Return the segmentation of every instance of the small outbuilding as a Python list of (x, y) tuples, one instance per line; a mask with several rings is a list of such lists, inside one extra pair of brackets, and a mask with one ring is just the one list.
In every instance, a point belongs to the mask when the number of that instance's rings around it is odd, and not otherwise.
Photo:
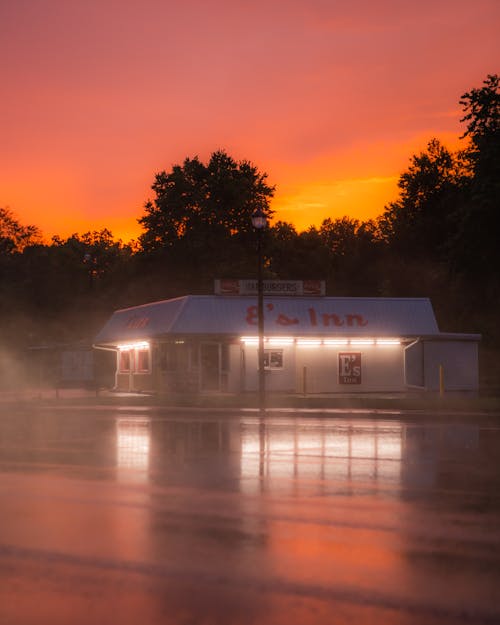
[[(478, 334), (440, 333), (430, 300), (425, 298), (359, 298), (295, 296), (265, 296), (264, 315), (266, 389), (271, 392), (315, 393), (403, 392), (412, 389), (435, 391), (442, 385), (446, 391), (474, 391), (478, 389)], [(255, 296), (190, 295), (115, 311), (95, 339), (94, 348), (116, 351), (115, 389), (125, 391), (147, 391), (180, 393), (255, 392), (258, 386), (257, 300)]]

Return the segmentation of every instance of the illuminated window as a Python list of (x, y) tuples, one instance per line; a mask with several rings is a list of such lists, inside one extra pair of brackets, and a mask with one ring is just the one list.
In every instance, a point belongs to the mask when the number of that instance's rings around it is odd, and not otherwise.
[(283, 350), (264, 350), (264, 368), (273, 370), (274, 369), (283, 369)]
[(137, 354), (137, 370), (140, 371), (144, 372), (145, 371), (149, 371), (149, 351), (147, 350), (139, 350)]
[(128, 351), (120, 351), (119, 354), (119, 371), (122, 372), (129, 372), (131, 368), (131, 352), (127, 350)]

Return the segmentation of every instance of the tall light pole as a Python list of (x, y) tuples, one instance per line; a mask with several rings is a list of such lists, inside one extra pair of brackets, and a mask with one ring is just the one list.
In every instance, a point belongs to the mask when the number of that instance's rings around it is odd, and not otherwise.
[(259, 409), (262, 413), (265, 409), (265, 382), (264, 359), (264, 320), (263, 297), (263, 270), (262, 247), (262, 233), (267, 224), (267, 219), (265, 214), (260, 207), (251, 216), (253, 227), (256, 229), (257, 235), (258, 267), (257, 278), (257, 286), (258, 304), (257, 308), (258, 316), (258, 380), (259, 402)]

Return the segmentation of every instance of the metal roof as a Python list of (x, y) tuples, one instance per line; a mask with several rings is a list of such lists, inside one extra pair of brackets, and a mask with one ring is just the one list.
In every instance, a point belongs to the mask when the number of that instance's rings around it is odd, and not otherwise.
[[(430, 300), (426, 298), (357, 298), (335, 297), (266, 297), (264, 299), (265, 335), (270, 336), (400, 336), (414, 337), (436, 335), (439, 331)], [(182, 297), (161, 301), (116, 311), (95, 338), (95, 345), (114, 345), (133, 340), (142, 340), (164, 336), (209, 335), (248, 336), (257, 335), (257, 304), (255, 296), (243, 296), (189, 295)]]

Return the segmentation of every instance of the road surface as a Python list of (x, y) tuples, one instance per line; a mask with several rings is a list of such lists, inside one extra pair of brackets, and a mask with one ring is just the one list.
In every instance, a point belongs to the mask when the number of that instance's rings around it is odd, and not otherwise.
[(323, 415), (310, 412), (268, 412), (264, 418), (251, 411), (222, 412), (52, 405), (25, 404), (18, 407), (0, 406), (0, 623), (8, 625), (118, 624), (127, 625), (326, 624), (419, 624), (500, 623), (500, 418), (466, 414), (439, 419), (426, 414), (337, 412)]

